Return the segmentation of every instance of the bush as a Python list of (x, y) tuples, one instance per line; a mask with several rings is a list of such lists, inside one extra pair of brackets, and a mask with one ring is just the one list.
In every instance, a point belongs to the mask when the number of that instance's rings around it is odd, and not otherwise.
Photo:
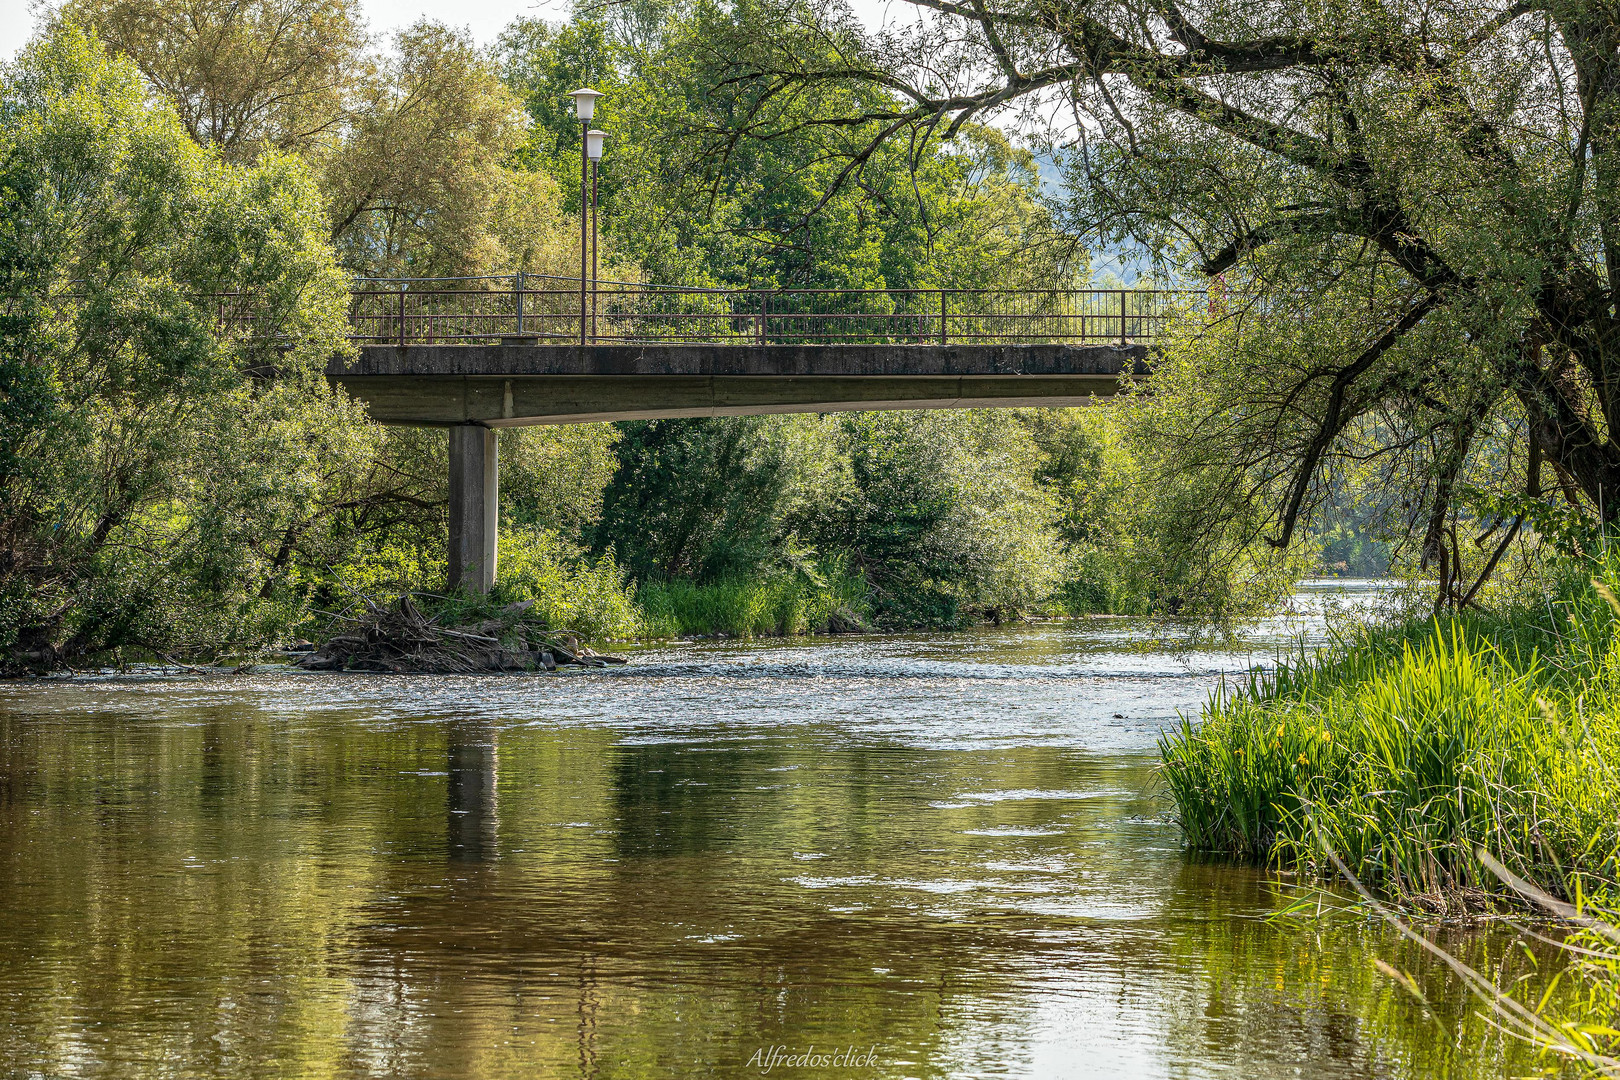
[[(530, 525), (501, 530), (496, 583), (487, 600), (467, 597), (470, 610), (528, 600), (534, 600), (537, 613), (551, 629), (573, 631), (586, 640), (629, 639), (642, 634), (642, 617), (626, 572), (609, 556), (592, 558), (553, 530)], [(419, 544), (400, 541), (363, 549), (335, 570), (335, 578), (349, 588), (374, 597), (405, 592), (434, 594), (442, 589), (446, 574), (446, 555), (441, 547), (427, 548)]]
[(532, 527), (502, 532), (500, 557), (497, 563), (497, 594), (505, 600), (534, 600), (536, 610), (552, 630), (571, 630), (588, 640), (635, 638), (642, 630), (642, 620), (627, 573), (608, 556), (591, 559), (552, 530)]

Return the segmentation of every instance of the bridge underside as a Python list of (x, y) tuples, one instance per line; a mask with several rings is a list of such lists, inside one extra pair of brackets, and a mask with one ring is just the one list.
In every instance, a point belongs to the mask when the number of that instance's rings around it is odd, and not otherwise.
[(543, 345), (527, 339), (506, 339), (497, 345), (365, 345), (355, 360), (334, 360), (326, 372), (330, 380), (364, 404), (374, 420), (387, 424), (442, 426), (450, 428), (450, 585), (486, 592), (495, 578), (498, 489), (497, 445), (491, 428), (638, 419), (870, 410), (1081, 405), (1117, 393), (1122, 379), (1146, 375), (1145, 346), (856, 344), (799, 346), (749, 345)]
[(859, 410), (1078, 405), (1116, 393), (1122, 372), (1144, 374), (1144, 347), (1041, 345), (868, 345), (800, 346), (630, 345), (572, 346), (504, 344), (479, 346), (365, 346), (356, 362), (332, 364), (328, 377), (366, 405), (373, 418), (382, 423), (428, 425), (478, 424), (495, 427), (655, 418)]
[(652, 376), (644, 377), (514, 376), (509, 378), (473, 377), (351, 377), (337, 380), (350, 394), (365, 403), (372, 418), (382, 423), (424, 425), (480, 424), (499, 427), (685, 417), (835, 412), (839, 411), (1085, 405), (1093, 398), (1112, 396), (1118, 389), (1118, 377), (886, 377)]

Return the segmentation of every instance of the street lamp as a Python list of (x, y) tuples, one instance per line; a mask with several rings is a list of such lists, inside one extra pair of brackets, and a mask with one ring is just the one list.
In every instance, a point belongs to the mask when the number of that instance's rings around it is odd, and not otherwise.
[(597, 332), (596, 315), (599, 303), (598, 292), (598, 164), (603, 155), (605, 132), (593, 129), (585, 131), (585, 151), (590, 164), (590, 246), (591, 304), (590, 337), (594, 341)]
[(576, 118), (580, 121), (582, 134), (581, 155), (581, 232), (580, 293), (581, 300), (580, 315), (580, 344), (585, 346), (587, 338), (587, 303), (588, 223), (587, 194), (589, 160), (588, 156), (590, 123), (594, 113), (596, 99), (603, 95), (591, 88), (581, 88), (568, 95), (573, 101)]

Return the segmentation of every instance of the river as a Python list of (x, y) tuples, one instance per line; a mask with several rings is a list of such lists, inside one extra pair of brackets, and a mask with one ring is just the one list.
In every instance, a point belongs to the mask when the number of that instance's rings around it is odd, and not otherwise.
[[(639, 651), (630, 667), (558, 677), (389, 677), (270, 672), (236, 676), (110, 675), (0, 684), (0, 1077), (980, 1077), (1491, 1077), (1531, 1072), (1532, 1055), (1482, 1022), (1453, 978), (1363, 914), (1277, 914), (1307, 891), (1283, 876), (1188, 856), (1154, 777), (1156, 738), (1231, 673), (1323, 636), (1323, 603), (1364, 603), (1374, 587), (1345, 582), (1305, 589), (1291, 610), (1221, 644), (1155, 645), (1145, 624), (1117, 619), (988, 628), (964, 634), (682, 644)], [(1427, 931), (1478, 965), (1514, 976), (1522, 951), (1509, 934), (1438, 926)], [(1412, 972), (1428, 998), (1422, 1005), (1372, 967), (1376, 957)]]

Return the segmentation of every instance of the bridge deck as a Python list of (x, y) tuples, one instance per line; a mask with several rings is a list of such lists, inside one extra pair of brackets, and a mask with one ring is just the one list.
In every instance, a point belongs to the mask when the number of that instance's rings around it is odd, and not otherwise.
[(1117, 392), (1121, 377), (1145, 375), (1145, 345), (1009, 344), (626, 344), (556, 345), (511, 337), (494, 343), (363, 345), (354, 361), (333, 360), (327, 376), (362, 402), (378, 422), (426, 425), (480, 424), (494, 427), (649, 418), (854, 410), (1076, 405)]

